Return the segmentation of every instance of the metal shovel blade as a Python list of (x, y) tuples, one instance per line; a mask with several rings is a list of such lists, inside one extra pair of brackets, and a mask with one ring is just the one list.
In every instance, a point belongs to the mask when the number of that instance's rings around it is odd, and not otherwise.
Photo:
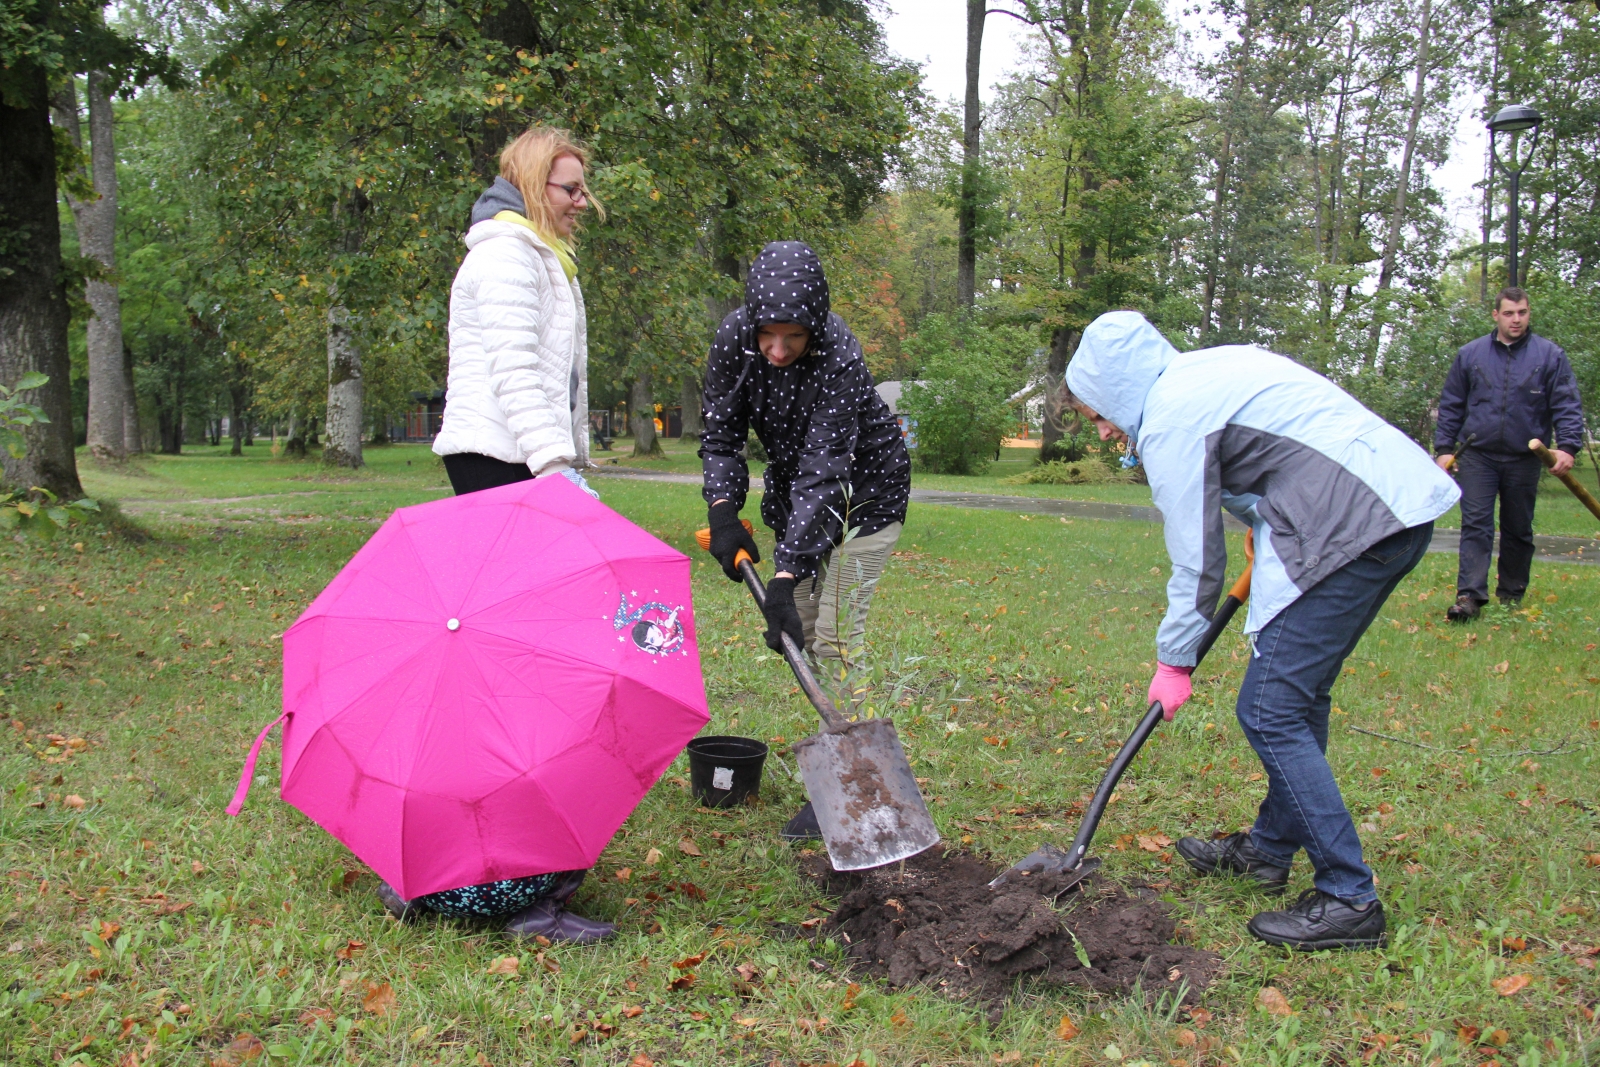
[(924, 802), (892, 722), (877, 718), (849, 722), (797, 742), (793, 748), (808, 795), (812, 802), (833, 869), (845, 871), (877, 867), (917, 855), (941, 839)]

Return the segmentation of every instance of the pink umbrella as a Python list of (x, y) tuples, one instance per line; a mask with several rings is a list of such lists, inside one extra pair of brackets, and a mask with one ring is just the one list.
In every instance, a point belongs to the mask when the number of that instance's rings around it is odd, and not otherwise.
[[(590, 867), (623, 821), (708, 717), (693, 623), (688, 558), (560, 478), (550, 477), (398, 510), (284, 634), (284, 729), (281, 796), (345, 844), (405, 898), (507, 878)], [(236, 815), (251, 777), (249, 765), (229, 813)]]

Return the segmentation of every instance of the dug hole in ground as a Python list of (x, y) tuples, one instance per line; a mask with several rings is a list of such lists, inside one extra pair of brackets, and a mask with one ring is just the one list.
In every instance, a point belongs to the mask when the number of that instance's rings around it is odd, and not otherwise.
[(1174, 942), (1178, 926), (1170, 908), (1147, 886), (1122, 887), (1096, 873), (1055, 899), (1071, 876), (1039, 873), (991, 889), (987, 885), (1003, 868), (967, 852), (948, 852), (937, 846), (903, 863), (859, 872), (836, 872), (821, 853), (800, 856), (801, 870), (824, 891), (838, 898), (838, 907), (819, 928), (819, 935), (838, 939), (858, 972), (882, 978), (895, 988), (922, 984), (958, 998), (1001, 1001), (1019, 980), (1037, 980), (1112, 994), (1141, 993), (1152, 1000), (1167, 992), (1193, 1004), (1223, 964), (1217, 954)]

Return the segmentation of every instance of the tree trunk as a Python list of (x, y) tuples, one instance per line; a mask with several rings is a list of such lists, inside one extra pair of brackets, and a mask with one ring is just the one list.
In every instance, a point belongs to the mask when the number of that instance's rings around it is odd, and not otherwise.
[(87, 417), (87, 442), (90, 453), (98, 459), (119, 460), (125, 458), (125, 389), (119, 290), (114, 280), (117, 197), (116, 162), (110, 76), (97, 71), (88, 74), (87, 83), (92, 177), (97, 199), (82, 205), (77, 214), (81, 253), (97, 262), (105, 276), (87, 281), (86, 296), (91, 313), (87, 326), (88, 412)]
[(74, 454), (68, 338), (69, 311), (62, 286), (55, 143), (50, 123), (50, 98), (45, 71), (21, 60), (7, 72), (8, 93), (0, 96), (0, 224), (0, 362), (0, 382), (10, 386), (30, 370), (49, 375), (49, 382), (28, 394), (27, 400), (43, 409), (51, 421), (24, 429), (24, 456), (19, 459), (0, 452), (0, 470), (7, 485), (23, 490), (38, 486), (69, 502), (83, 496)]
[(958, 299), (961, 306), (970, 307), (974, 304), (976, 285), (976, 235), (978, 184), (981, 142), (980, 61), (987, 0), (967, 0), (967, 45), (961, 187), (958, 209)]
[(699, 371), (691, 369), (682, 372), (681, 385), (681, 397), (682, 413), (681, 417), (682, 439), (686, 442), (698, 442), (704, 430), (702, 406), (703, 402), (703, 384)]
[(1422, 5), (1415, 74), (1415, 82), (1390, 222), (1372, 307), (1372, 321), (1369, 327), (1368, 348), (1363, 364), (1370, 365), (1376, 358), (1383, 322), (1384, 295), (1391, 285), (1400, 242), (1418, 132), (1425, 100), (1430, 46), (1431, 0), (1422, 0)]
[(1067, 424), (1074, 416), (1064, 403), (1065, 387), (1065, 370), (1077, 343), (1078, 331), (1065, 327), (1057, 327), (1052, 334), (1045, 379), (1044, 408), (1041, 437), (1041, 453), (1069, 433)]
[(247, 400), (247, 391), (240, 360), (233, 360), (233, 375), (229, 385), (229, 421), (232, 444), (229, 455), (242, 456), (247, 437), (245, 412)]
[(123, 431), (124, 449), (127, 454), (137, 454), (144, 451), (144, 447), (139, 408), (134, 379), (134, 353), (124, 339), (122, 368), (124, 383), (124, 394)]
[[(325, 418), (327, 439), (323, 455), (323, 464), (354, 469), (363, 466), (362, 439), (364, 389), (361, 372), (361, 356), (355, 335), (350, 326), (350, 313), (338, 291), (334, 289), (330, 294), (333, 299), (328, 315), (327, 343), (328, 387)], [(364, 213), (369, 204), (364, 194), (358, 189), (348, 201), (336, 204), (336, 211), (342, 215), (341, 251), (347, 255), (358, 255), (362, 246)]]
[(360, 352), (349, 323), (349, 309), (337, 304), (328, 311), (327, 349), (328, 383), (326, 418), (327, 437), (322, 458), (325, 465), (359, 469), (364, 463), (362, 455), (363, 389)]
[(654, 404), (651, 377), (649, 371), (641, 371), (635, 381), (630, 392), (630, 406), (635, 443), (633, 457), (660, 456), (662, 452), (656, 433), (654, 423)]
[(291, 410), (284, 447), (284, 455), (295, 458), (304, 458), (307, 450), (303, 427), (298, 408)]

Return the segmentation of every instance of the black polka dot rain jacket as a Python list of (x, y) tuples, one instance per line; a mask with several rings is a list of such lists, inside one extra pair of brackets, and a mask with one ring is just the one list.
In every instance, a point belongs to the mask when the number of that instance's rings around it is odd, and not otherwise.
[[(752, 429), (769, 455), (761, 513), (764, 522), (778, 534), (774, 568), (804, 578), (816, 574), (821, 557), (842, 540), (847, 509), (849, 527), (867, 536), (905, 518), (910, 488), (910, 461), (895, 419), (877, 392), (856, 338), (840, 318), (829, 311), (829, 287), (818, 256), (803, 241), (768, 243), (753, 263), (747, 280), (744, 306), (725, 317), (711, 346), (705, 377), (702, 449), (707, 504), (727, 498), (743, 509), (749, 486), (748, 466), (741, 450)], [(807, 354), (786, 368), (772, 366), (757, 349), (756, 328), (773, 322), (796, 322), (812, 332)]]

